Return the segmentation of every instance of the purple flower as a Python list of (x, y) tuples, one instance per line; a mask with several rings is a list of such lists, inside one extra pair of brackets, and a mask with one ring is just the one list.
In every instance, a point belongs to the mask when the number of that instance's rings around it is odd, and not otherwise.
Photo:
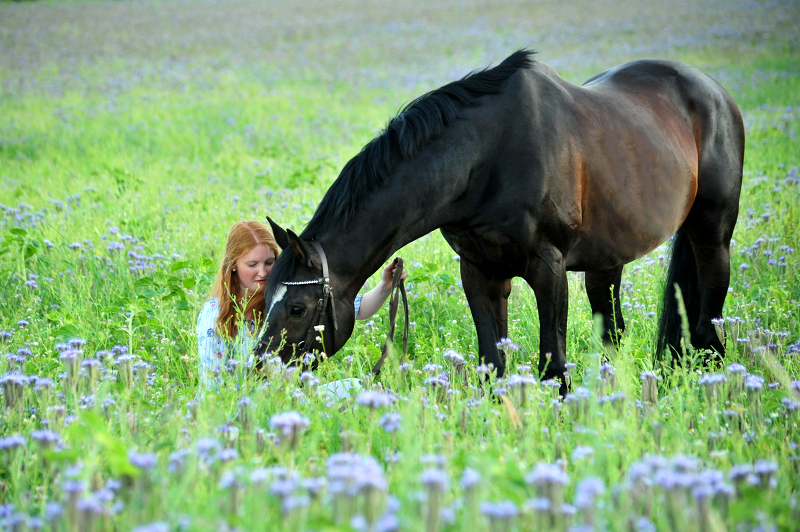
[(745, 382), (745, 388), (749, 391), (751, 390), (755, 392), (761, 391), (764, 385), (764, 380), (762, 377), (755, 375), (747, 375)]
[(222, 462), (228, 462), (238, 458), (238, 451), (234, 448), (227, 448), (219, 451), (216, 457)]
[(481, 481), (481, 475), (476, 470), (469, 468), (465, 468), (463, 472), (461, 477), (460, 484), (461, 488), (466, 491), (470, 490)]
[(644, 371), (640, 374), (642, 382), (642, 400), (646, 403), (656, 404), (658, 401), (658, 393), (656, 383), (658, 377), (653, 371)]
[(431, 492), (438, 493), (443, 493), (448, 490), (449, 482), (448, 475), (444, 470), (436, 468), (437, 469), (429, 469), (422, 472), (420, 478), (421, 483), (425, 486), (429, 493)]
[(494, 368), (492, 364), (485, 365), (481, 364), (483, 365), (478, 365), (476, 368), (476, 372), (480, 375), (486, 375), (494, 371)]
[(153, 469), (158, 464), (157, 455), (150, 453), (141, 453), (130, 451), (128, 454), (129, 462), (135, 467), (141, 470), (145, 471)]
[(443, 368), (441, 365), (433, 363), (428, 363), (430, 364), (425, 364), (422, 369), (424, 371), (427, 373), (431, 374), (435, 374), (442, 370)]
[(372, 409), (376, 409), (389, 406), (394, 402), (394, 398), (393, 394), (370, 391), (368, 390), (363, 392), (358, 396), (357, 401), (358, 404)]
[(295, 491), (297, 485), (295, 479), (292, 478), (288, 479), (280, 479), (276, 480), (270, 485), (269, 490), (270, 494), (276, 495), (283, 499), (292, 495)]
[(770, 483), (772, 476), (778, 471), (778, 465), (776, 462), (764, 460), (758, 460), (753, 467), (754, 472), (759, 478), (761, 486), (770, 487)]
[(67, 374), (67, 378), (74, 383), (77, 376), (83, 352), (75, 349), (69, 349), (60, 353), (59, 357)]
[(17, 434), (13, 434), (4, 438), (0, 438), (0, 452), (8, 450), (14, 450), (25, 445), (26, 439), (22, 436)]
[(306, 489), (309, 494), (312, 498), (318, 497), (324, 488), (327, 483), (325, 478), (320, 477), (316, 478), (309, 478), (305, 479), (301, 482), (301, 486)]
[(563, 501), (563, 490), (569, 480), (568, 476), (559, 465), (539, 462), (533, 470), (524, 477), (527, 484), (535, 486), (538, 495), (549, 500), (553, 508), (559, 508)]
[(594, 504), (596, 497), (603, 494), (605, 490), (605, 486), (602, 480), (596, 477), (587, 477), (580, 482), (577, 487), (575, 497), (575, 506), (580, 509), (588, 508)]
[(63, 515), (63, 510), (60, 504), (56, 502), (50, 502), (46, 504), (45, 513), (45, 519), (49, 522), (54, 522), (61, 518), (62, 513)]
[(195, 446), (199, 455), (204, 458), (211, 458), (211, 453), (219, 449), (221, 445), (220, 445), (219, 441), (213, 438), (201, 438), (196, 442)]
[(443, 354), (443, 358), (449, 362), (454, 369), (460, 369), (465, 363), (464, 357), (452, 349), (446, 349)]
[[(486, 516), (490, 523), (493, 530), (502, 523), (508, 523), (519, 514), (517, 506), (511, 501), (506, 500), (496, 503), (487, 502), (481, 503), (480, 508), (481, 512)], [(502, 529), (508, 529), (505, 525)]]
[(39, 442), (42, 447), (50, 447), (57, 443), (61, 440), (61, 436), (57, 433), (51, 430), (34, 430), (31, 434), (31, 439)]
[(515, 351), (519, 350), (519, 346), (514, 343), (508, 338), (502, 338), (497, 342), (496, 347), (507, 351)]
[(68, 344), (71, 349), (78, 350), (82, 349), (87, 344), (86, 340), (79, 338), (73, 338), (68, 341)]
[[(304, 371), (300, 376), (300, 380), (305, 386), (312, 387), (318, 384), (319, 380), (315, 377), (313, 373), (309, 371)], [(311, 362), (305, 363), (310, 364)]]
[(402, 418), (401, 414), (394, 412), (390, 412), (383, 415), (379, 421), (379, 425), (384, 429), (384, 431), (391, 434), (391, 433), (395, 432), (401, 428)]
[(169, 455), (168, 462), (169, 462), (168, 469), (169, 472), (175, 472), (180, 473), (185, 465), (187, 456), (191, 455), (189, 449), (181, 449), (174, 452)]
[(135, 527), (131, 532), (169, 532), (172, 530), (168, 523), (162, 522), (155, 522)]
[(270, 422), (270, 427), (272, 430), (279, 431), (282, 436), (281, 441), (286, 441), (291, 449), (295, 448), (300, 438), (310, 424), (309, 419), (294, 411), (282, 412), (271, 417)]
[(13, 409), (23, 396), (24, 386), (28, 383), (28, 379), (24, 376), (17, 373), (8, 373), (0, 377), (0, 389), (2, 387), (5, 404), (8, 409)]

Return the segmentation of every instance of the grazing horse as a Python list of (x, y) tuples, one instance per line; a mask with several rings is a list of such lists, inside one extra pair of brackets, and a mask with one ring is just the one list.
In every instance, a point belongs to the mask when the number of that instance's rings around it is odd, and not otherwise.
[[(521, 49), (493, 68), (476, 71), (412, 101), (344, 167), (300, 236), (272, 224), (282, 252), (269, 278), (265, 296), (268, 324), (256, 352), (274, 351), (285, 361), (316, 348), (335, 354), (351, 335), (354, 324), (354, 298), (367, 279), (397, 250), (437, 228), (459, 256), (462, 281), (477, 332), (479, 361), (493, 365), (501, 377), (506, 365), (505, 354), (496, 344), (507, 335), (507, 301), (513, 276), (523, 277), (535, 292), (540, 322), (540, 378), (560, 378), (565, 393), (566, 338), (568, 303), (567, 271), (583, 271), (592, 313), (602, 315), (602, 339), (615, 343), (625, 328), (618, 294), (623, 265), (648, 253), (675, 233), (660, 328), (659, 350), (680, 351), (681, 329), (673, 287), (680, 286), (688, 316), (693, 347), (725, 352), (711, 319), (720, 318), (730, 279), (729, 245), (737, 218), (743, 166), (744, 132), (741, 115), (733, 99), (717, 82), (692, 67), (673, 61), (641, 60), (614, 67), (575, 87)], [(320, 287), (324, 261), (329, 282)], [(331, 293), (323, 310), (321, 292)], [(309, 334), (316, 316), (318, 334)]]

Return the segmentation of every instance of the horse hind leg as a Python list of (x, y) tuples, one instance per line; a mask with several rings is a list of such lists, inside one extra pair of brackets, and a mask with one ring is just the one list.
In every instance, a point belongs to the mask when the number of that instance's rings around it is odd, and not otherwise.
[(620, 294), (620, 286), (623, 267), (619, 266), (611, 269), (585, 272), (585, 286), (593, 316), (600, 315), (602, 320), (601, 327), (601, 338), (605, 346), (609, 349), (616, 349), (619, 345), (625, 329), (624, 321), (621, 309)]
[(713, 109), (708, 109), (702, 123), (702, 149), (699, 155), (697, 195), (683, 227), (688, 237), (696, 259), (700, 308), (698, 320), (692, 332), (691, 340), (694, 347), (700, 349), (713, 349), (724, 355), (724, 346), (713, 325), (712, 319), (721, 318), (722, 312), (730, 281), (730, 243), (738, 215), (743, 169), (744, 147), (744, 130), (740, 113), (734, 102), (727, 94), (723, 94), (721, 105)]
[[(691, 331), (691, 343), (696, 349), (707, 350), (712, 349), (723, 355), (725, 348), (714, 327), (712, 320), (722, 318), (722, 312), (730, 281), (730, 235), (734, 225), (724, 223), (724, 216), (719, 209), (707, 206), (703, 208), (693, 209), (683, 226), (689, 239), (695, 257), (697, 272), (697, 297), (699, 301), (699, 311), (696, 322), (690, 325)], [(686, 305), (696, 303), (687, 301)]]
[(497, 347), (497, 343), (508, 335), (507, 304), (511, 289), (511, 280), (493, 277), (478, 266), (462, 258), (460, 267), (463, 286), (474, 322), (478, 338), (479, 359), (482, 364), (490, 364), (496, 369), (498, 377), (502, 377), (505, 371), (505, 353)]

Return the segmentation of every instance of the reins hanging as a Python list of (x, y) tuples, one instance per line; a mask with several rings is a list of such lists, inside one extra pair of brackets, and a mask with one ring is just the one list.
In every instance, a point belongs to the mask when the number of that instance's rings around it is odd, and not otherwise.
[(404, 312), (403, 353), (402, 358), (405, 359), (407, 352), (409, 329), (409, 312), (406, 292), (402, 276), (404, 267), (404, 263), (403, 259), (398, 257), (396, 260), (397, 266), (394, 273), (392, 284), (392, 291), (389, 309), (389, 318), (390, 324), (386, 342), (384, 344), (381, 357), (372, 368), (373, 375), (378, 375), (388, 354), (389, 346), (394, 340), (396, 318), (400, 297), (402, 297)]

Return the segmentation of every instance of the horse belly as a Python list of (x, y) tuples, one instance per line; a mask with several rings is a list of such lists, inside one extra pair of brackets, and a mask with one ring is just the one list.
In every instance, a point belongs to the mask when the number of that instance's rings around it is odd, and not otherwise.
[(697, 192), (697, 160), (676, 144), (667, 149), (650, 146), (645, 148), (639, 140), (616, 152), (616, 157), (601, 171), (586, 177), (583, 198), (583, 215), (579, 237), (568, 258), (568, 267), (579, 270), (588, 265), (611, 267), (622, 265), (647, 254), (676, 232), (687, 216)]

